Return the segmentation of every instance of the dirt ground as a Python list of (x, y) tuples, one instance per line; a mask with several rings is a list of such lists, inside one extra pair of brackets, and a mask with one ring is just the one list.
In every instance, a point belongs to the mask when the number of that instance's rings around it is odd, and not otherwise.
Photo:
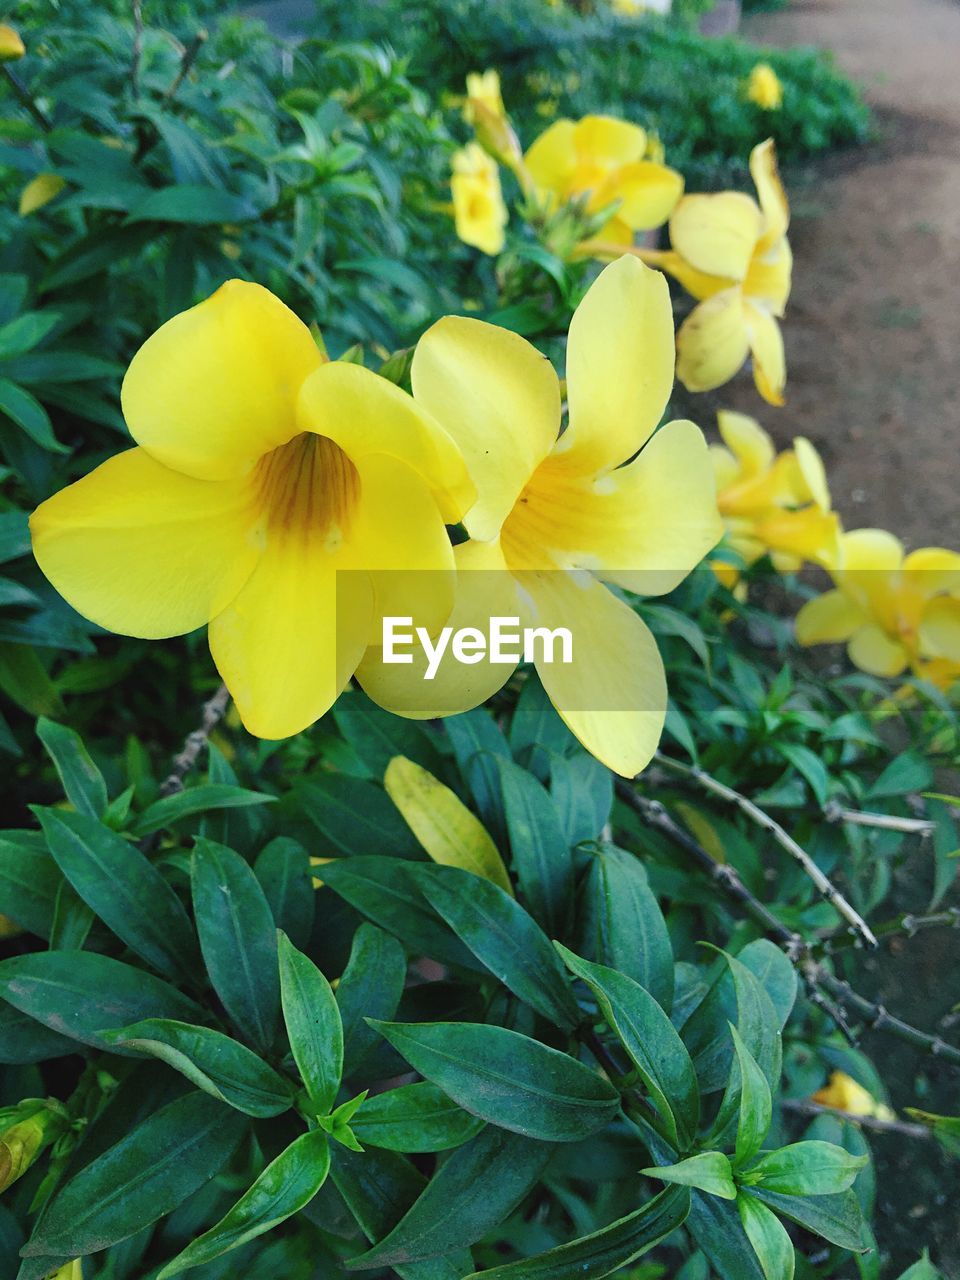
[(911, 546), (945, 542), (960, 546), (960, 196), (960, 0), (793, 0), (784, 10), (747, 19), (743, 35), (772, 46), (812, 45), (833, 51), (840, 67), (856, 79), (876, 111), (878, 138), (872, 145), (839, 154), (803, 173), (789, 175), (793, 208), (794, 286), (785, 324), (789, 376), (786, 407), (779, 410), (760, 405), (748, 378), (725, 390), (718, 402), (755, 414), (782, 444), (798, 433), (809, 436), (825, 454), (837, 506), (849, 527), (878, 524), (898, 533)]

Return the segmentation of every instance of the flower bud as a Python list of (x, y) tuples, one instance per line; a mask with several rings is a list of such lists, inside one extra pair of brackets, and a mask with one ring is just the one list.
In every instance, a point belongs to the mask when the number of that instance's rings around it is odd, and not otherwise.
[(0, 63), (16, 61), (25, 55), (26, 49), (20, 36), (15, 29), (5, 24), (0, 24)]
[(83, 1280), (82, 1261), (79, 1257), (67, 1262), (55, 1271), (48, 1274), (45, 1280)]
[(29, 1169), (43, 1149), (58, 1138), (65, 1129), (67, 1118), (62, 1106), (54, 1100), (28, 1099), (13, 1108), (6, 1109), (0, 1125), (0, 1192), (4, 1191)]

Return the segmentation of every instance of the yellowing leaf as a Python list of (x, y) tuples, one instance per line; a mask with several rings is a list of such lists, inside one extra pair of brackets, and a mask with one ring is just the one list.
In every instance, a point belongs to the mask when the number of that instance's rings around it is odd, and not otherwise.
[(63, 189), (66, 185), (65, 180), (59, 175), (55, 173), (41, 173), (31, 180), (23, 190), (20, 197), (19, 206), (19, 212), (21, 216), (26, 216), (38, 210), (55, 198)]
[(422, 767), (401, 755), (390, 760), (384, 779), (386, 790), (424, 849), (436, 863), (461, 868), (491, 881), (512, 895), (513, 891), (502, 859), (494, 841), (478, 819), (452, 791)]

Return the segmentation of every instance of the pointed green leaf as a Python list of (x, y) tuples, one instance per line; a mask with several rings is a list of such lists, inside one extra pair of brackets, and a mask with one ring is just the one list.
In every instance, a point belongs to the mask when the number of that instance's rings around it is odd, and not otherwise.
[(278, 935), (278, 948), (282, 1010), (292, 1052), (305, 1087), (319, 1114), (326, 1115), (332, 1108), (339, 1088), (343, 1069), (343, 1034), (339, 1009), (327, 979), (309, 957), (295, 948), (281, 931)]
[[(738, 1167), (752, 1159), (760, 1149), (769, 1130), (772, 1118), (772, 1102), (770, 1088), (759, 1066), (735, 1027), (730, 1023), (730, 1030), (734, 1041), (737, 1058), (736, 1070), (739, 1074), (739, 1111), (736, 1134), (734, 1164)], [(745, 1229), (749, 1230), (745, 1221)]]
[(855, 1252), (862, 1252), (864, 1248), (863, 1235), (865, 1224), (858, 1198), (852, 1189), (835, 1195), (801, 1196), (780, 1194), (759, 1186), (744, 1188), (747, 1194), (774, 1209), (780, 1216), (789, 1218), (807, 1230), (840, 1247)]
[(740, 1178), (744, 1186), (753, 1186), (787, 1195), (814, 1196), (839, 1194), (851, 1187), (858, 1173), (868, 1162), (868, 1156), (853, 1156), (842, 1148), (829, 1142), (811, 1140), (792, 1144), (766, 1154), (749, 1169), (741, 1173)]
[(37, 723), (37, 734), (55, 765), (67, 798), (77, 811), (94, 819), (100, 819), (106, 810), (108, 799), (107, 789), (102, 775), (90, 756), (79, 735), (71, 729), (41, 716)]
[(378, 1035), (365, 1021), (366, 1017), (389, 1019), (394, 1016), (404, 988), (406, 973), (406, 955), (400, 941), (370, 923), (364, 923), (356, 930), (347, 966), (337, 986), (335, 995), (342, 1022), (344, 1069), (347, 1076), (355, 1072), (370, 1049), (380, 1041)]
[(713, 1151), (700, 1153), (673, 1165), (656, 1166), (640, 1170), (644, 1175), (671, 1183), (693, 1187), (708, 1194), (733, 1201), (737, 1193), (729, 1160), (723, 1153)]
[(351, 1125), (360, 1143), (408, 1153), (424, 1153), (450, 1149), (461, 1145), (479, 1132), (484, 1122), (458, 1106), (440, 1088), (428, 1081), (420, 1081), (389, 1090), (367, 1099)]

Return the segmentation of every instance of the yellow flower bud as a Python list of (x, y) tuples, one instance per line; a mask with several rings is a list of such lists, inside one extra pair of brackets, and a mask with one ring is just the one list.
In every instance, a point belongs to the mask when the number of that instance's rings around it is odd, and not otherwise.
[(21, 216), (26, 216), (38, 210), (55, 198), (63, 189), (66, 185), (65, 179), (55, 173), (41, 173), (31, 180), (23, 190), (20, 197), (19, 206), (19, 212)]
[(747, 83), (747, 98), (764, 110), (775, 110), (780, 108), (783, 98), (783, 86), (772, 67), (766, 63), (757, 63), (752, 70)]
[(20, 36), (15, 29), (5, 24), (0, 24), (0, 62), (16, 61), (25, 55), (26, 49)]
[(0, 1192), (4, 1191), (28, 1170), (42, 1150), (60, 1136), (66, 1126), (66, 1114), (61, 1105), (53, 1100), (26, 1099), (16, 1107), (7, 1109), (4, 1118), (7, 1126), (0, 1133)]
[(79, 1257), (64, 1264), (54, 1272), (49, 1273), (45, 1280), (83, 1280), (82, 1261)]
[(812, 1101), (846, 1112), (851, 1115), (874, 1116), (881, 1118), (893, 1118), (890, 1109), (876, 1099), (862, 1086), (844, 1072), (834, 1070), (831, 1074), (828, 1084), (812, 1096)]

